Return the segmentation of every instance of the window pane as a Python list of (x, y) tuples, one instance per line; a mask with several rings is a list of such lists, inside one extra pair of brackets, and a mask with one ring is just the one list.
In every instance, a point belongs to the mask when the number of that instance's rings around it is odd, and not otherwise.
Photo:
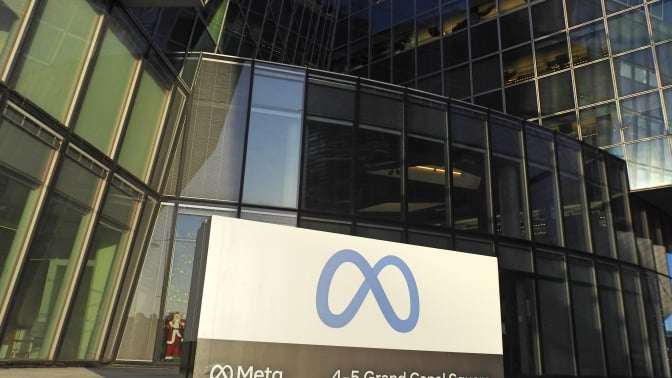
[(623, 96), (636, 93), (657, 87), (657, 81), (654, 66), (653, 58), (651, 50), (647, 48), (630, 54), (614, 58), (614, 66), (618, 91), (620, 96)]
[(612, 53), (617, 53), (626, 51), (649, 44), (649, 36), (646, 19), (643, 10), (639, 9), (615, 16), (608, 19), (609, 35), (611, 43)]
[(626, 337), (624, 324), (626, 324), (623, 308), (623, 304), (620, 287), (617, 268), (614, 266), (603, 264), (597, 264), (597, 279), (599, 291), (599, 301), (603, 324), (608, 372), (609, 376), (630, 376), (630, 358), (627, 337)]
[(75, 132), (100, 150), (111, 156), (113, 146), (117, 136), (137, 64), (145, 49), (145, 45), (129, 20), (119, 17), (113, 17), (102, 43), (100, 50), (75, 126)]
[(566, 4), (567, 8), (568, 19), (570, 26), (577, 25), (602, 16), (602, 8), (600, 0), (567, 0)]
[(353, 180), (352, 171), (354, 159), (353, 138), (353, 126), (349, 123), (311, 117), (306, 122), (305, 150), (304, 155), (305, 166), (304, 171), (304, 187), (302, 206), (306, 209), (342, 213), (350, 213), (352, 206), (351, 184)]
[(529, 232), (526, 189), (522, 153), (522, 132), (520, 123), (511, 123), (494, 117), (491, 121), (492, 169), (493, 207), (495, 222), (495, 233), (502, 235), (518, 238), (529, 239)]
[(504, 52), (502, 56), (504, 80), (506, 85), (512, 85), (522, 81), (528, 80), (534, 77), (534, 66), (532, 56), (531, 45), (527, 44), (518, 48)]
[(59, 360), (94, 360), (99, 358), (98, 349), (105, 334), (105, 326), (114, 298), (114, 293), (120, 280), (120, 272), (126, 259), (142, 195), (134, 189), (116, 179), (106, 195), (101, 214), (96, 226), (85, 263), (85, 267), (79, 279), (79, 284), (73, 298), (74, 302), (69, 315), (60, 349)]
[(252, 111), (250, 115), (250, 121), (243, 193), (243, 201), (247, 203), (296, 208), (297, 204), (302, 112), (304, 95), (304, 74), (300, 71), (295, 72), (261, 66), (255, 68), (252, 98)]
[(565, 69), (569, 67), (569, 58), (567, 42), (567, 37), (565, 33), (560, 33), (535, 43), (536, 61), (538, 75), (541, 75)]
[(604, 358), (602, 331), (599, 315), (597, 289), (595, 282), (595, 273), (591, 262), (572, 258), (569, 262), (569, 268), (571, 280), (571, 296), (576, 338), (577, 360), (580, 375), (591, 376), (604, 376), (606, 368)]
[(154, 357), (154, 350), (156, 342), (157, 331), (160, 327), (159, 322), (161, 318), (159, 311), (164, 289), (163, 285), (166, 265), (172, 246), (170, 240), (173, 226), (174, 206), (162, 206), (159, 212), (144, 260), (127, 320), (126, 325), (118, 353), (117, 359), (122, 360), (152, 361)]
[(118, 161), (125, 168), (142, 180), (147, 180), (164, 121), (164, 117), (171, 91), (171, 79), (168, 72), (159, 65), (159, 61), (151, 58), (145, 61), (145, 68), (140, 80), (130, 117), (126, 128)]
[(409, 136), (407, 140), (406, 164), (407, 174), (407, 218), (409, 222), (446, 227), (449, 223), (447, 200), (446, 173), (446, 160), (445, 141), (428, 139)]
[(585, 251), (591, 251), (588, 230), (588, 221), (586, 211), (587, 206), (584, 183), (581, 175), (582, 171), (581, 166), (582, 161), (581, 156), (581, 145), (573, 140), (567, 140), (558, 138), (557, 149), (558, 147), (558, 162), (560, 174), (560, 181), (563, 216), (563, 220), (565, 239), (565, 245), (570, 248)]
[[(500, 26), (501, 44), (503, 49), (530, 41), (529, 13), (527, 8), (521, 10), (501, 17), (500, 20)], [(501, 0), (500, 1), (500, 10), (503, 5)], [(517, 0), (509, 1), (509, 3)]]
[(362, 89), (360, 96), (360, 122), (370, 125), (381, 126), (401, 130), (403, 122), (403, 105), (401, 102), (401, 94), (397, 93), (371, 89)]
[(18, 30), (28, 10), (31, 1), (27, 0), (5, 0), (0, 5), (0, 11), (3, 15), (2, 27), (0, 30), (0, 73), (3, 70), (8, 60), (17, 38), (18, 34)]
[[(8, 320), (2, 340), (20, 340), (6, 350), (4, 358), (15, 359), (46, 359), (49, 353), (49, 347), (57, 333), (58, 319), (62, 318), (64, 310), (63, 306), (69, 294), (68, 290), (79, 267), (75, 266), (83, 252), (84, 243), (90, 230), (93, 206), (102, 181), (97, 174), (69, 158), (64, 160), (52, 194), (47, 201), (36, 230), (14, 298), (8, 313)], [(79, 160), (85, 160), (83, 156), (75, 157)], [(76, 151), (68, 155), (77, 155)]]
[(607, 43), (604, 25), (603, 21), (601, 21), (575, 29), (570, 32), (570, 37), (572, 60), (575, 65), (583, 64), (606, 57), (608, 53)]
[[(239, 201), (245, 132), (248, 110), (251, 71), (249, 65), (240, 65), (202, 60), (199, 77), (193, 88), (186, 151), (182, 175), (182, 195), (187, 197), (235, 201)], [(222, 106), (225, 102), (229, 106)]]
[(672, 38), (672, 24), (669, 17), (670, 12), (672, 12), (672, 2), (669, 0), (662, 0), (654, 2), (650, 1), (649, 10), (652, 29), (654, 40), (657, 42), (663, 41)]
[(537, 268), (539, 276), (537, 281), (539, 302), (541, 342), (543, 362), (543, 374), (548, 375), (573, 375), (575, 365), (573, 355), (573, 347), (572, 332), (568, 332), (571, 328), (568, 286), (566, 275), (565, 263), (562, 257), (548, 254), (537, 254)]
[(563, 73), (540, 79), (539, 82), (539, 94), (541, 105), (541, 111), (542, 115), (550, 114), (573, 108), (574, 106), (574, 102), (573, 89), (571, 83), (571, 75), (568, 71)]
[(489, 209), (488, 174), (487, 162), (485, 152), (485, 129), (486, 123), (482, 114), (477, 113), (469, 114), (467, 110), (461, 110), (454, 107), (451, 111), (450, 125), (451, 139), (450, 153), (452, 184), (451, 192), (453, 208), (454, 229), (486, 232), (491, 232)]
[(607, 155), (606, 159), (611, 209), (616, 236), (619, 258), (627, 262), (636, 263), (634, 234), (633, 230), (629, 203), (628, 186), (628, 182), (625, 162), (611, 155)]
[(669, 142), (667, 138), (662, 138), (625, 145), (628, 158), (628, 175), (630, 180), (631, 190), (672, 184), (672, 159), (671, 159)]
[(580, 110), (579, 112), (582, 140), (595, 146), (600, 147), (620, 143), (622, 138), (620, 132), (621, 126), (618, 117), (615, 103), (610, 103)]
[(665, 123), (663, 117), (663, 112), (658, 92), (654, 92), (620, 101), (623, 124), (623, 133), (625, 141), (635, 140), (655, 136), (664, 135), (665, 131)]
[(45, 5), (37, 20), (32, 37), (18, 67), (15, 86), (17, 91), (30, 99), (60, 121), (64, 122), (76, 89), (100, 17), (99, 3), (92, 1), (69, 1), (49, 0)]
[(506, 104), (506, 112), (513, 115), (526, 119), (533, 118), (538, 116), (537, 103), (537, 98), (535, 82), (529, 82), (510, 87), (505, 88)]
[[(41, 141), (35, 136), (19, 128), (4, 118), (0, 124), (0, 204), (0, 263), (0, 299), (4, 299), (10, 282), (18, 268), (17, 264), (24, 246), (27, 234), (38, 204), (39, 199), (44, 190), (42, 186), (54, 155), (57, 145), (51, 146)], [(37, 132), (37, 125), (32, 125)], [(31, 151), (27, 155), (24, 151)]]
[(604, 157), (599, 151), (588, 147), (584, 147), (584, 170), (588, 200), (590, 205), (590, 221), (594, 250), (596, 254), (616, 258), (616, 249), (614, 243), (613, 226), (607, 186)]
[(649, 339), (643, 314), (644, 314), (643, 297), (639, 272), (633, 270), (622, 268), (621, 273), (623, 288), (625, 310), (627, 322), (626, 324), (631, 348), (630, 352), (633, 363), (633, 374), (636, 376), (652, 376), (651, 356), (650, 352)]
[(597, 63), (580, 67), (575, 70), (575, 78), (578, 102), (580, 107), (582, 106), (610, 99), (614, 97), (613, 84), (611, 77), (610, 63), (607, 61)]
[(532, 217), (532, 226), (534, 241), (550, 244), (560, 244), (560, 220), (557, 207), (558, 199), (557, 176), (554, 156), (555, 156), (552, 134), (531, 129), (535, 126), (527, 126), (526, 131), (527, 136), (526, 141), (528, 157), (528, 179)]
[(532, 7), (532, 17), (534, 37), (536, 38), (556, 32), (564, 28), (564, 14), (562, 0), (546, 0)]
[(372, 128), (360, 127), (357, 133), (358, 137), (357, 170), (357, 213), (363, 216), (388, 219), (394, 221), (400, 221), (401, 203), (401, 138), (400, 134)]

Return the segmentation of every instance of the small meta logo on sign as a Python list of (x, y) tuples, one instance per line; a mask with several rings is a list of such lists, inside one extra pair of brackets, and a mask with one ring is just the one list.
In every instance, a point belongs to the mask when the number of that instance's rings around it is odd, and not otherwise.
[[(374, 265), (370, 265), (363, 256), (354, 250), (345, 249), (337, 252), (328, 260), (322, 271), (317, 285), (316, 302), (318, 315), (324, 324), (333, 328), (341, 328), (348, 324), (354, 317), (363, 303), (370, 290), (389, 325), (395, 330), (402, 333), (409, 332), (415, 328), (419, 317), (419, 295), (415, 279), (408, 265), (396, 256), (385, 256)], [(334, 274), (345, 263), (352, 263), (360, 270), (364, 277), (364, 281), (349, 304), (341, 314), (335, 314), (330, 310), (328, 302), (330, 289)], [(410, 303), (410, 312), (407, 319), (401, 319), (394, 310), (378, 278), (381, 271), (388, 266), (394, 266), (403, 274), (408, 288)]]

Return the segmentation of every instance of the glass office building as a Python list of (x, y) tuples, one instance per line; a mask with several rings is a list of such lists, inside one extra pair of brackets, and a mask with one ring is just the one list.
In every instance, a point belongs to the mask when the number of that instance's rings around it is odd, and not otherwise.
[[(0, 364), (158, 362), (166, 360), (166, 323), (177, 313), (186, 315), (197, 229), (212, 214), (494, 256), (499, 260), (505, 369), (507, 376), (595, 376), (670, 377), (665, 321), (672, 313), (667, 252), (672, 242), (670, 214), (630, 193), (634, 165), (573, 137), (578, 136), (541, 128), (547, 117), (539, 112), (525, 120), (500, 112), (509, 108), (486, 103), (490, 108), (463, 102), (481, 97), (470, 83), (493, 70), (481, 70), (473, 48), (485, 48), (476, 42), (467, 45), (467, 61), (455, 66), (480, 75), (459, 74), (469, 95), (442, 92), (450, 97), (415, 89), (428, 75), (420, 74), (422, 44), (417, 32), (414, 45), (402, 52), (414, 62), (406, 80), (395, 80), (395, 55), (388, 54), (389, 76), (376, 77), (373, 44), (377, 32), (393, 37), (397, 25), (421, 25), (421, 14), (452, 8), (452, 4), (416, 0), (399, 22), (373, 17), (383, 24), (362, 26), (359, 14), (368, 14), (390, 2), (211, 1), (205, 6), (153, 8), (150, 1), (8, 0), (0, 1), (0, 271)], [(580, 2), (501, 2), (478, 8), (485, 20), (468, 20), (462, 33), (472, 42), (473, 28), (517, 14), (560, 3), (563, 13)], [(565, 74), (574, 80), (579, 64), (571, 61), (568, 67), (541, 74), (535, 60), (530, 78), (483, 91), (504, 101), (508, 89), (558, 81)], [(664, 101), (664, 85), (618, 97), (596, 101), (589, 106), (613, 107), (620, 118), (624, 101), (654, 94)], [(665, 1), (615, 8), (616, 0), (594, 7), (613, 17), (639, 12), (648, 17)], [(343, 53), (348, 63), (358, 57), (353, 37), (365, 38), (367, 62), (338, 69)], [(613, 49), (585, 64), (614, 66)], [(449, 69), (442, 53), (437, 71), (443, 89)], [(433, 42), (443, 52), (451, 35), (439, 34)], [(561, 109), (548, 115), (581, 114), (583, 107)], [(537, 37), (511, 45), (515, 48), (537, 46)], [(498, 48), (482, 54), (484, 60), (504, 57)], [(543, 94), (513, 96), (516, 100), (544, 98)], [(667, 141), (667, 135), (650, 135), (649, 142)], [(330, 72), (329, 67), (376, 79)], [(557, 29), (568, 39), (575, 26)], [(603, 20), (602, 12), (581, 25)]]

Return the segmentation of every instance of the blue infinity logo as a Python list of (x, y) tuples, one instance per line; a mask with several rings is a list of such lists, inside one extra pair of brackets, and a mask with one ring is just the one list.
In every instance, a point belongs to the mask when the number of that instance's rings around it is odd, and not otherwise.
[[(398, 257), (389, 255), (383, 258), (371, 267), (361, 254), (352, 250), (345, 249), (337, 252), (328, 260), (320, 276), (317, 287), (316, 303), (318, 314), (323, 323), (332, 328), (341, 328), (350, 322), (363, 303), (369, 291), (372, 292), (385, 318), (392, 328), (399, 332), (408, 332), (414, 329), (419, 317), (419, 297), (416, 282), (408, 266)], [(365, 279), (351, 301), (342, 313), (338, 314), (332, 313), (329, 307), (328, 300), (330, 287), (335, 273), (341, 265), (348, 262), (354, 264), (362, 273)], [(409, 290), (410, 304), (410, 313), (407, 319), (400, 319), (393, 309), (377, 277), (382, 270), (389, 265), (397, 267), (403, 275)]]

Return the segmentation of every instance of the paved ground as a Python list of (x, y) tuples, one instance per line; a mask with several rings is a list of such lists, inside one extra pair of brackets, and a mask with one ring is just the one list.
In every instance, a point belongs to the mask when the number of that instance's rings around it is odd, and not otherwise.
[(179, 371), (178, 367), (165, 367), (112, 366), (108, 367), (93, 367), (89, 368), (83, 367), (58, 367), (10, 368), (0, 367), (0, 377), (43, 378), (59, 378), (63, 377), (74, 378), (155, 378), (161, 377), (177, 378)]

